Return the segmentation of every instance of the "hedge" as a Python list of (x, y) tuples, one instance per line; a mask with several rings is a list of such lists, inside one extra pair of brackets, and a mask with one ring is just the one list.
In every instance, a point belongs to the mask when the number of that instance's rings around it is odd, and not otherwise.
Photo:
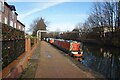
[(25, 52), (25, 38), (24, 31), (21, 31), (9, 26), (5, 24), (2, 24), (2, 40), (1, 39), (0, 44), (2, 42), (2, 69), (6, 67), (8, 65), (14, 60), (18, 58), (21, 54)]
[(6, 40), (11, 40), (20, 39), (24, 39), (25, 38), (24, 33), (24, 31), (21, 31), (17, 29), (12, 27), (5, 24), (2, 24), (2, 37), (3, 41)]

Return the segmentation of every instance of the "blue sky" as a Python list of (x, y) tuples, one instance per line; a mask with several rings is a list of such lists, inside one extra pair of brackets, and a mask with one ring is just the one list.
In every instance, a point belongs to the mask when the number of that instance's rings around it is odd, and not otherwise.
[(19, 14), (18, 18), (20, 21), (26, 25), (26, 32), (30, 26), (30, 25), (36, 18), (41, 17), (47, 21), (49, 22), (47, 30), (48, 29), (50, 31), (54, 31), (58, 30), (61, 31), (65, 31), (69, 30), (70, 31), (74, 28), (76, 24), (80, 22), (81, 23), (83, 23), (87, 18), (90, 13), (91, 9), (93, 5), (93, 3), (91, 2), (9, 2), (9, 4), (11, 4), (15, 5), (15, 6), (17, 10), (18, 16)]

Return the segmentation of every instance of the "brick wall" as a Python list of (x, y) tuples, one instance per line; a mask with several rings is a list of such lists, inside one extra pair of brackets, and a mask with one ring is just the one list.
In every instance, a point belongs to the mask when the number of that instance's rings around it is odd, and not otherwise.
[(23, 28), (25, 28), (25, 24), (24, 26), (20, 21), (17, 20), (17, 29), (21, 30), (19, 31), (24, 31)]
[(6, 23), (5, 24), (9, 25), (9, 19), (10, 21), (9, 17), (9, 13), (10, 9), (9, 8), (5, 3), (4, 7), (4, 11), (2, 15), (2, 23)]

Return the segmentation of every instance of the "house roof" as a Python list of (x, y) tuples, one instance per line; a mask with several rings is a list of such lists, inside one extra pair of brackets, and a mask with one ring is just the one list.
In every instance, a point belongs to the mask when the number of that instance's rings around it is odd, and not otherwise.
[(16, 21), (18, 22), (25, 27), (25, 25), (18, 20)]
[(15, 12), (16, 15), (19, 15), (17, 14), (19, 13)]
[(7, 2), (4, 2), (5, 5), (10, 8), (10, 7)]
[(14, 5), (10, 5), (6, 2), (3, 3), (7, 6), (7, 7), (11, 9), (11, 11), (16, 11), (15, 6)]
[(16, 11), (16, 9), (14, 5), (10, 5), (10, 7), (12, 11)]
[(41, 22), (43, 23), (45, 27), (47, 27), (45, 23), (43, 18), (41, 18), (40, 21)]

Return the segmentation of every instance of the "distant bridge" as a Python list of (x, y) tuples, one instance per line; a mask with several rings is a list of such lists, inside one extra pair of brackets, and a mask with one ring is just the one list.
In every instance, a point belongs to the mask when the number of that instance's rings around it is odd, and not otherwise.
[(41, 33), (54, 32), (62, 33), (66, 31), (54, 31), (42, 30), (38, 30), (37, 33), (37, 37), (40, 41), (41, 39)]

